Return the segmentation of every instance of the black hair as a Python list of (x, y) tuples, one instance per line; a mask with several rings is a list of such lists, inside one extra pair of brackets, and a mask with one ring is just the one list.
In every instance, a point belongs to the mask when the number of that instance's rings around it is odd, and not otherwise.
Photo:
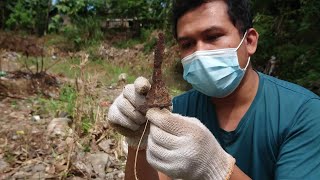
[[(249, 1), (247, 0), (224, 0), (228, 7), (228, 11), (227, 11), (230, 19), (233, 24), (238, 30), (240, 34), (244, 34), (246, 30), (253, 27), (252, 21), (252, 17), (251, 15)], [(172, 15), (173, 27), (173, 33), (175, 38), (177, 38), (177, 23), (179, 19), (180, 18), (189, 11), (194, 9), (205, 3), (211, 2), (215, 0), (174, 0), (173, 3)]]

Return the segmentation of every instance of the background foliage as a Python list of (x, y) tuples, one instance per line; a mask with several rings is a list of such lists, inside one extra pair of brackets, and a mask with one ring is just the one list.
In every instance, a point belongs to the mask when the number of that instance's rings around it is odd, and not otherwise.
[[(168, 21), (171, 7), (170, 0), (58, 0), (53, 5), (52, 0), (2, 0), (0, 3), (0, 13), (1, 17), (0, 25), (1, 29), (6, 30), (17, 31), (42, 36), (49, 33), (54, 34), (62, 34), (73, 44), (73, 48), (77, 50), (96, 43), (102, 40), (107, 35), (111, 35), (114, 31), (102, 28), (102, 24), (109, 19), (119, 19), (130, 18), (139, 22), (138, 25), (128, 31), (134, 31), (133, 36), (128, 36), (127, 45), (134, 44), (136, 37), (143, 41), (146, 40), (146, 33), (155, 29), (160, 29), (170, 32), (170, 22)], [(254, 18), (254, 25), (260, 34), (260, 38), (258, 51), (253, 59), (256, 69), (263, 71), (266, 67), (271, 56), (275, 56), (277, 61), (276, 70), (272, 75), (305, 86), (320, 95), (320, 43), (319, 39), (320, 25), (320, 1), (316, 0), (251, 0), (252, 7)]]
[(286, 80), (300, 84), (312, 90), (318, 94), (320, 94), (320, 34), (320, 14), (319, 10), (320, 6), (320, 1), (316, 0), (286, 0), (280, 1), (270, 0), (268, 1), (259, 1), (253, 2), (253, 9), (255, 12), (254, 21), (254, 25), (260, 34), (260, 38), (258, 51), (255, 56), (255, 62), (258, 69), (261, 68), (272, 55), (277, 58), (277, 68), (274, 75)]

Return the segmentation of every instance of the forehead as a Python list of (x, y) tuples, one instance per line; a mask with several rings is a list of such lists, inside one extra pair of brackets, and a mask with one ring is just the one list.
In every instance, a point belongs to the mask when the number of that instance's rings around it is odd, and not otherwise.
[(177, 23), (177, 33), (178, 37), (190, 32), (201, 31), (213, 26), (221, 28), (227, 29), (233, 26), (234, 27), (229, 17), (227, 4), (222, 0), (216, 0), (218, 1), (214, 1), (206, 3), (205, 3), (196, 8), (189, 11), (187, 13), (180, 17)]

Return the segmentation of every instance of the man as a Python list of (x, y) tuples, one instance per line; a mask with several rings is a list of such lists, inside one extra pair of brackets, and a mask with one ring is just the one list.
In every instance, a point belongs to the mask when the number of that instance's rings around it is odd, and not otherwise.
[(251, 67), (250, 58), (256, 51), (258, 40), (258, 34), (252, 26), (247, 0), (177, 0), (173, 7), (176, 38), (180, 47), (180, 52), (184, 69), (184, 79), (190, 83), (194, 89), (174, 98), (172, 113), (165, 109), (152, 108), (148, 110), (145, 116), (135, 109), (143, 102), (150, 85), (146, 79), (139, 77), (133, 85), (127, 85), (122, 94), (118, 97), (110, 108), (108, 115), (109, 122), (126, 136), (129, 146), (129, 151), (126, 170), (126, 179), (134, 179), (134, 156), (146, 119), (150, 121), (150, 131), (143, 137), (137, 163), (137, 173), (139, 179), (165, 179), (176, 178), (202, 180), (213, 179), (320, 179), (320, 98), (311, 92), (299, 86), (257, 72)]

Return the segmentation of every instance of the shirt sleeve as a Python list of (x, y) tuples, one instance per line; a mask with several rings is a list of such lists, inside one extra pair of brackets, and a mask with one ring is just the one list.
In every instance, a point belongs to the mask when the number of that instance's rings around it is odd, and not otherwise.
[(279, 154), (276, 165), (275, 175), (275, 179), (279, 180), (304, 179), (320, 179), (320, 99), (311, 99), (302, 106), (300, 108), (296, 115), (292, 125), (285, 135), (284, 140), (279, 150)]

